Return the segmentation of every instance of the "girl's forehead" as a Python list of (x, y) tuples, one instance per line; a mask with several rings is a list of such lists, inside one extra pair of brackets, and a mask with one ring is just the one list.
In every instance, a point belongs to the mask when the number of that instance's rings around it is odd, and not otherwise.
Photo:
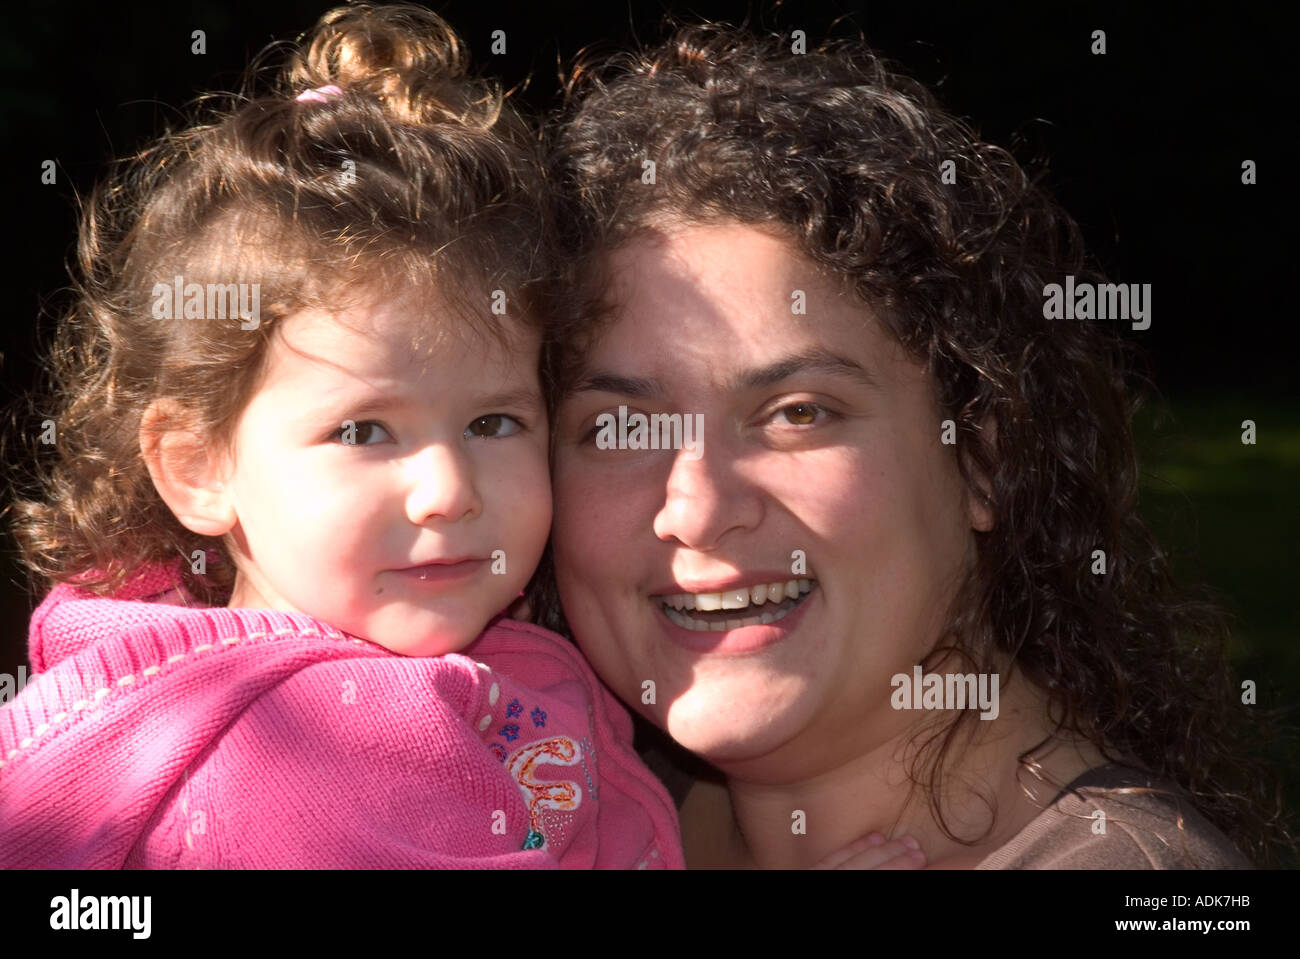
[(508, 389), (537, 390), (536, 363), (509, 362), (500, 358), (463, 351), (425, 358), (402, 351), (374, 348), (358, 340), (353, 349), (342, 353), (310, 349), (299, 353), (287, 352), (271, 364), (252, 404), (263, 416), (279, 423), (300, 418), (343, 417), (384, 410), (424, 408), (428, 404), (454, 404), (487, 391)]
[(452, 312), (454, 308), (425, 302), (414, 306), (408, 299), (357, 301), (341, 309), (306, 309), (287, 318), (277, 331), (271, 354), (272, 370), (292, 377), (369, 377), (451, 375), (468, 364), (478, 368), (535, 365), (541, 336), (522, 323), (511, 323), (509, 318), (498, 318), (501, 334), (494, 336)]
[(438, 348), (457, 342), (476, 343), (481, 339), (504, 339), (507, 344), (517, 342), (526, 349), (537, 335), (502, 291), (466, 290), (430, 285), (392, 289), (376, 287), (351, 287), (337, 291), (321, 302), (288, 318), (286, 326), (309, 327), (311, 335), (321, 338), (351, 339), (359, 337), (374, 342), (406, 344), (408, 349), (416, 351), (423, 347)]

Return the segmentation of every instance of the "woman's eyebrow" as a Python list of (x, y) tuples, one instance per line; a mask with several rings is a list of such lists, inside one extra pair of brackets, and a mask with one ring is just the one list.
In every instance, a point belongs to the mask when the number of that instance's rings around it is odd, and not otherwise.
[(606, 392), (640, 398), (661, 397), (667, 392), (659, 381), (651, 378), (629, 377), (616, 374), (606, 371), (594, 371), (583, 376), (571, 390), (570, 395), (585, 392)]
[(787, 357), (763, 367), (746, 371), (734, 378), (732, 384), (732, 390), (752, 389), (768, 387), (799, 374), (826, 374), (846, 377), (872, 389), (879, 389), (879, 383), (871, 373), (858, 362), (822, 348), (816, 348)]
[[(730, 391), (746, 390), (771, 386), (798, 374), (826, 374), (846, 377), (872, 389), (880, 389), (878, 380), (860, 363), (825, 349), (815, 348), (804, 352), (780, 359), (765, 366), (745, 371), (734, 377), (729, 386)], [(572, 390), (570, 395), (585, 392), (605, 392), (639, 398), (663, 397), (668, 392), (661, 382), (654, 378), (630, 377), (601, 370), (584, 375)]]

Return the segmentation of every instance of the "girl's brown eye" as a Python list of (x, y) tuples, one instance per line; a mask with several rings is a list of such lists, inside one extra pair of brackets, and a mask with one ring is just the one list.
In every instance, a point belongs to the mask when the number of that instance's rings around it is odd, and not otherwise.
[(391, 439), (391, 436), (383, 425), (374, 421), (365, 421), (355, 422), (348, 420), (345, 425), (334, 432), (331, 438), (343, 445), (358, 446), (373, 445), (386, 439)]
[(518, 420), (511, 416), (504, 414), (491, 414), (476, 419), (465, 431), (465, 438), (479, 437), (484, 438), (491, 438), (508, 436), (519, 432), (522, 426)]

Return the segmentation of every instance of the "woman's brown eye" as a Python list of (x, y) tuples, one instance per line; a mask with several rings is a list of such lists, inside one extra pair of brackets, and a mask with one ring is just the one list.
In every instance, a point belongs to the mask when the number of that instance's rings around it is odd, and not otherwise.
[(811, 425), (816, 421), (817, 409), (815, 405), (807, 403), (799, 403), (784, 408), (784, 412), (788, 421), (795, 425)]

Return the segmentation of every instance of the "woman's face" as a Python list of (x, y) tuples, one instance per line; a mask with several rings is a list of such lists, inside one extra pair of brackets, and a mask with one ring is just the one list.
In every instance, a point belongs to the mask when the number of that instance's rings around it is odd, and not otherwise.
[[(668, 235), (634, 240), (612, 254), (616, 316), (587, 361), (577, 389), (562, 405), (556, 426), (554, 551), (562, 603), (583, 652), (614, 692), (681, 743), (727, 771), (777, 781), (793, 779), (884, 745), (917, 718), (890, 708), (891, 676), (910, 672), (938, 638), (947, 604), (972, 552), (972, 527), (989, 523), (959, 478), (952, 446), (941, 444), (942, 422), (928, 374), (897, 346), (866, 307), (802, 256), (790, 242), (755, 227), (732, 224), (682, 227)], [(610, 449), (596, 428), (599, 414), (680, 414), (703, 424), (698, 449)], [(753, 587), (792, 580), (811, 587), (796, 600)]]

